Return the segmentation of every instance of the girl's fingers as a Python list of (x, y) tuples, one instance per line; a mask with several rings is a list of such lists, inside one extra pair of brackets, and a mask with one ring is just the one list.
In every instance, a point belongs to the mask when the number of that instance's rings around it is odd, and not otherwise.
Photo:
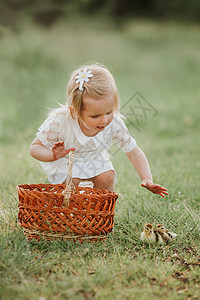
[(58, 146), (63, 146), (64, 145), (64, 141), (62, 142), (56, 142), (55, 145)]
[(167, 195), (168, 195), (168, 192), (165, 190), (160, 190), (160, 193)]
[(162, 193), (158, 195), (163, 196), (161, 197), (165, 198), (165, 194), (164, 196)]
[(159, 185), (155, 184), (154, 187), (159, 189), (163, 191), (167, 191), (167, 189)]
[(62, 146), (64, 143), (64, 141), (57, 141), (59, 142), (55, 142), (54, 145), (55, 146)]
[(161, 187), (164, 193), (164, 191), (167, 191), (167, 189), (163, 187)]
[(163, 191), (163, 194), (168, 195), (168, 192), (167, 191)]
[(53, 149), (55, 149), (61, 146), (63, 146), (59, 143), (55, 143), (52, 148)]
[(158, 194), (163, 194), (168, 195), (168, 192), (161, 190), (157, 191)]
[(168, 192), (164, 191), (158, 191), (156, 192), (156, 191), (154, 192), (158, 194), (161, 195), (164, 199), (165, 195), (168, 195)]
[(163, 197), (164, 199), (166, 194), (167, 196), (168, 194), (167, 189), (161, 186), (156, 184), (142, 183), (141, 186), (146, 188), (152, 192), (152, 193), (157, 194)]
[(166, 194), (167, 196), (168, 194), (168, 192), (162, 192), (161, 195), (164, 199)]

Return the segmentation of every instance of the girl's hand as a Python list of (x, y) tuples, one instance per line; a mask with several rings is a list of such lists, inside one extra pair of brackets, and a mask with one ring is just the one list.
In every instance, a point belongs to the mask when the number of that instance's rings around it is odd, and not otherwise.
[(157, 194), (163, 197), (164, 199), (165, 195), (168, 195), (167, 189), (157, 184), (155, 184), (150, 180), (146, 179), (145, 178), (142, 182), (141, 186), (146, 188), (150, 191), (155, 194)]
[(54, 143), (54, 144), (52, 148), (52, 149), (54, 160), (57, 160), (63, 157), (71, 151), (75, 151), (75, 148), (65, 149), (64, 142), (65, 141), (61, 141)]

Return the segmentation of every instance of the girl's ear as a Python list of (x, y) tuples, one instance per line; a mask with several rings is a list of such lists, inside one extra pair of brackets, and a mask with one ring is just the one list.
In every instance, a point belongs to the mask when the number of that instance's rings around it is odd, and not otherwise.
[(75, 117), (76, 115), (74, 111), (73, 107), (70, 106), (69, 109), (70, 107), (70, 112), (73, 119), (77, 118)]

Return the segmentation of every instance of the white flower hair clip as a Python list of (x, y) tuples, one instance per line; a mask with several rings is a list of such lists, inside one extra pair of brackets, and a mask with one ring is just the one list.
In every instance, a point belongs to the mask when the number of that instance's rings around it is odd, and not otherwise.
[(78, 75), (76, 76), (75, 77), (76, 80), (77, 78), (76, 83), (80, 83), (79, 86), (79, 90), (82, 91), (83, 91), (83, 84), (84, 82), (88, 82), (90, 77), (93, 77), (92, 71), (90, 69), (88, 72), (86, 67), (85, 69), (84, 67), (83, 72), (82, 71), (78, 71)]

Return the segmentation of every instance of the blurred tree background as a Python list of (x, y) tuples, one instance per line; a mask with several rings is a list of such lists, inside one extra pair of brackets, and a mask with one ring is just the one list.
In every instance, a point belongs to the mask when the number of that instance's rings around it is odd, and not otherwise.
[(123, 24), (124, 20), (134, 17), (141, 18), (153, 18), (159, 20), (169, 20), (200, 22), (200, 1), (196, 0), (168, 0), (164, 1), (160, 0), (132, 0), (134, 1), (126, 0), (103, 0), (99, 1), (91, 0), (78, 0), (74, 1), (66, 0), (42, 0), (44, 1), (36, 0), (0, 0), (0, 25), (7, 26), (16, 27), (20, 20), (29, 18), (38, 24), (47, 27), (52, 25), (60, 19), (69, 19), (80, 16), (93, 17), (104, 17), (116, 22), (119, 26)]

